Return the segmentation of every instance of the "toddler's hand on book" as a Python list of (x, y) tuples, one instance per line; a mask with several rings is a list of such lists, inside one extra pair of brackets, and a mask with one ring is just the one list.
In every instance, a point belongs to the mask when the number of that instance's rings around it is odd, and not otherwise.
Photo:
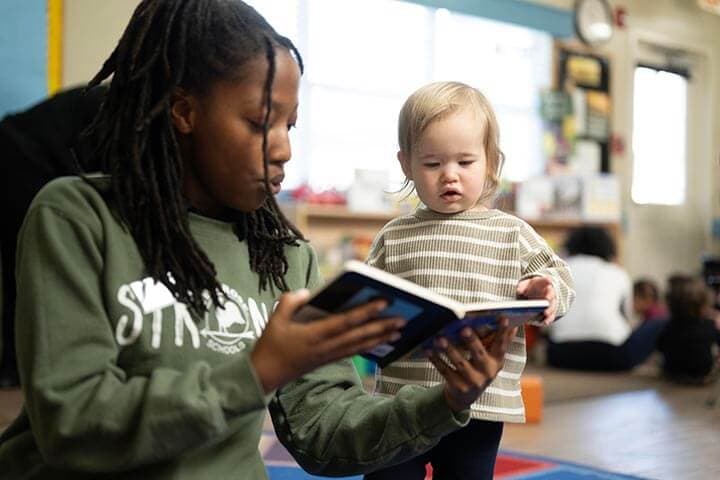
[(547, 277), (538, 276), (519, 281), (517, 288), (517, 297), (527, 299), (543, 299), (548, 300), (549, 306), (543, 313), (542, 323), (547, 326), (554, 321), (557, 311), (558, 302), (555, 290), (551, 280)]
[(406, 321), (399, 317), (377, 319), (378, 313), (384, 309), (387, 302), (383, 300), (378, 300), (359, 306), (341, 314), (331, 315), (308, 323), (293, 321), (293, 314), (310, 299), (307, 291), (299, 291), (281, 295), (278, 306), (272, 315), (262, 335), (255, 344), (251, 357), (257, 376), (266, 393), (281, 387), (287, 383), (318, 367), (371, 349), (379, 344), (394, 341), (399, 338), (398, 330), (404, 326)]
[[(441, 337), (435, 340), (435, 349), (425, 351), (428, 358), (446, 380), (444, 391), (446, 400), (451, 409), (457, 412), (467, 409), (487, 387), (497, 375), (504, 363), (504, 357), (511, 340), (517, 331), (517, 327), (509, 329), (507, 320), (503, 320), (495, 334), (490, 346), (486, 348), (481, 340), (472, 329), (466, 328), (460, 333), (465, 347), (454, 346), (445, 338)], [(440, 355), (444, 353), (446, 360)], [(467, 355), (462, 354), (467, 351)]]

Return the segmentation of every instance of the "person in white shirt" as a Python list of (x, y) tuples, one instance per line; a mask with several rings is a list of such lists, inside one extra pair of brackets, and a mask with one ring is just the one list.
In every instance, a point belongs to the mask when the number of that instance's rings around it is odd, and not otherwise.
[(613, 261), (616, 255), (616, 248), (612, 238), (605, 229), (598, 227), (580, 227), (569, 234), (565, 246), (568, 256), (567, 262), (575, 282), (576, 298), (573, 306), (563, 318), (550, 326), (547, 349), (547, 361), (550, 366), (569, 369), (605, 371), (618, 371), (629, 370), (644, 362), (655, 350), (658, 337), (665, 325), (666, 321), (646, 322), (634, 330), (631, 322), (633, 293), (631, 280), (627, 272)]

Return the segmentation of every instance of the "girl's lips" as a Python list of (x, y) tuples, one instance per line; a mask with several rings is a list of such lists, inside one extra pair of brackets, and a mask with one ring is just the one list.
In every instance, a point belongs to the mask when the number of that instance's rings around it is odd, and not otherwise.
[(460, 193), (456, 192), (447, 192), (440, 195), (441, 198), (446, 201), (451, 202), (459, 200), (462, 196)]
[(275, 176), (274, 176), (269, 179), (269, 182), (272, 194), (275, 195), (280, 192), (281, 188), (281, 184), (284, 179), (284, 174), (280, 174)]

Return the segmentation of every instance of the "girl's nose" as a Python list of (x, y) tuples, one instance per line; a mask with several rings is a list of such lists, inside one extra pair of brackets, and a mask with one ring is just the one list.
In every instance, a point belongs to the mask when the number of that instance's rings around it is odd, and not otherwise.
[(451, 183), (457, 181), (458, 178), (457, 173), (452, 166), (447, 166), (441, 170), (441, 181), (444, 183)]
[(275, 132), (268, 132), (268, 140), (269, 144), (268, 155), (268, 160), (270, 163), (283, 164), (290, 160), (292, 152), (288, 130), (282, 130)]

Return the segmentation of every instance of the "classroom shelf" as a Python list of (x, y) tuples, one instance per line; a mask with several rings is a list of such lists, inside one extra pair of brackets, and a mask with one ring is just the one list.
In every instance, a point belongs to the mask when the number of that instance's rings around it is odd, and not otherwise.
[[(290, 220), (294, 223), (319, 252), (335, 247), (349, 238), (363, 238), (370, 241), (386, 223), (400, 215), (400, 212), (354, 212), (344, 206), (336, 205), (302, 204), (282, 204), (281, 207)], [(586, 225), (600, 226), (606, 228), (619, 246), (621, 234), (620, 224), (616, 222), (587, 222), (580, 219), (541, 219), (543, 220), (527, 220), (555, 251), (559, 252), (567, 234), (571, 229)]]

